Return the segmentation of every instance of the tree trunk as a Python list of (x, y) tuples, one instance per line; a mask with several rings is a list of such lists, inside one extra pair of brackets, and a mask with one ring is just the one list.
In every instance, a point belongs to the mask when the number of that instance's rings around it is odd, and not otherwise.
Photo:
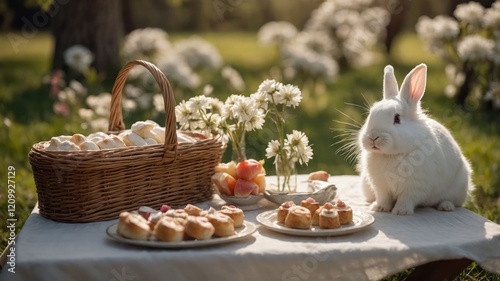
[[(115, 76), (120, 66), (119, 55), (120, 44), (123, 37), (123, 28), (121, 0), (87, 0), (83, 1), (69, 1), (64, 5), (60, 5), (58, 13), (54, 16), (52, 30), (55, 43), (52, 70), (62, 69), (66, 70), (63, 57), (64, 51), (70, 47), (77, 44), (83, 45), (93, 52), (94, 56), (94, 60), (92, 66), (101, 74), (105, 74)], [(57, 0), (53, 5), (58, 5)]]
[(391, 15), (390, 21), (386, 28), (386, 32), (385, 45), (387, 53), (390, 54), (393, 44), (395, 37), (400, 33), (404, 26), (407, 15), (410, 8), (411, 3), (407, 2), (393, 0), (389, 0), (387, 6), (388, 9)]

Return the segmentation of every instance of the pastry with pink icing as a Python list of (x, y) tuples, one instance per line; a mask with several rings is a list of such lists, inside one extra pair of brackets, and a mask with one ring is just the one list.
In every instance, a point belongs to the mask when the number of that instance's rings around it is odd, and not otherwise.
[(342, 225), (351, 224), (353, 221), (353, 211), (351, 207), (341, 200), (337, 200), (335, 206), (334, 206), (336, 210), (338, 213), (339, 218)]
[(331, 203), (326, 203), (321, 209), (320, 213), (319, 214), (319, 227), (323, 229), (333, 229), (340, 228), (341, 224), (339, 219), (339, 215), (337, 211)]
[(310, 212), (312, 216), (318, 208), (319, 210), (320, 204), (316, 200), (310, 197), (308, 199), (302, 200), (300, 206), (307, 208)]

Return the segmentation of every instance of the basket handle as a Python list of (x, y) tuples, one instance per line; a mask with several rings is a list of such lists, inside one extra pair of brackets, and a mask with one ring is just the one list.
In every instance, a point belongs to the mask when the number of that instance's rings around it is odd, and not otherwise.
[(165, 119), (165, 134), (164, 153), (162, 159), (163, 163), (171, 163), (176, 160), (177, 152), (177, 139), (175, 109), (175, 100), (172, 87), (169, 81), (163, 73), (154, 64), (141, 60), (135, 60), (127, 63), (120, 71), (116, 79), (112, 89), (109, 123), (108, 131), (120, 131), (125, 130), (125, 125), (123, 120), (122, 107), (122, 91), (128, 74), (134, 66), (140, 65), (147, 69), (155, 79), (158, 84), (162, 94), (164, 102), (164, 109), (166, 114)]

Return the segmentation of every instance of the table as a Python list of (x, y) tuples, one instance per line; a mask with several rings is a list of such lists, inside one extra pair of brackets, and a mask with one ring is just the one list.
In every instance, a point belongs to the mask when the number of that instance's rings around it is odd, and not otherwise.
[[(452, 212), (443, 212), (430, 208), (417, 209), (413, 216), (397, 216), (387, 213), (375, 213), (368, 211), (368, 204), (363, 200), (359, 186), (359, 176), (331, 176), (330, 181), (337, 184), (337, 195), (356, 210), (370, 212), (376, 219), (370, 227), (349, 235), (334, 237), (299, 237), (280, 234), (261, 227), (248, 239), (228, 244), (200, 248), (173, 250), (141, 248), (117, 243), (106, 236), (105, 230), (117, 220), (77, 224), (59, 223), (41, 217), (35, 208), (16, 239), (16, 274), (7, 272), (7, 266), (1, 271), (0, 280), (161, 280), (364, 280), (377, 280), (406, 269), (418, 266), (415, 279), (421, 278), (417, 275), (427, 270), (438, 269), (433, 274), (442, 274), (441, 266), (446, 265), (459, 272), (473, 260), (489, 271), (500, 274), (500, 226), (464, 208), (459, 208)], [(245, 211), (245, 218), (253, 223), (259, 213), (277, 207), (266, 200), (259, 202), (261, 209)], [(213, 201), (199, 205), (206, 208), (210, 204), (223, 204), (217, 196)], [(304, 180), (306, 176), (300, 175), (299, 182)]]

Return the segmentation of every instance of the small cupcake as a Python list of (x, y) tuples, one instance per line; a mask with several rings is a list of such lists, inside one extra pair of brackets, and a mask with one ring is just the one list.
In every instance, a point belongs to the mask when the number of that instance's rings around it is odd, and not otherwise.
[(351, 224), (353, 221), (353, 211), (351, 207), (350, 207), (344, 202), (338, 199), (334, 207), (338, 213), (340, 221), (340, 222), (342, 225)]
[(319, 227), (323, 229), (333, 229), (340, 228), (341, 224), (340, 225), (339, 215), (335, 208), (333, 208), (332, 204), (327, 203), (322, 209), (319, 215)]
[(310, 212), (312, 216), (318, 208), (319, 210), (320, 204), (316, 200), (310, 197), (306, 199), (301, 201), (300, 206), (307, 208)]

